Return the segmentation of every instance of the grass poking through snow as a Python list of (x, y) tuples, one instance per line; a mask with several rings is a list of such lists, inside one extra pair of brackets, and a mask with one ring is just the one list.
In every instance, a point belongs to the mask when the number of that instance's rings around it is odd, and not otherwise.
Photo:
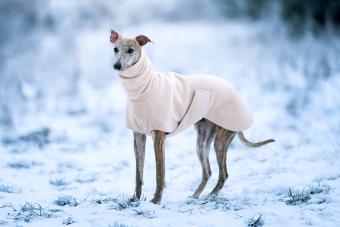
[(75, 197), (71, 196), (59, 196), (57, 200), (55, 200), (55, 204), (59, 205), (60, 206), (65, 206), (67, 205), (71, 207), (75, 207), (79, 205), (79, 203), (76, 199)]
[(186, 201), (187, 205), (191, 204), (198, 205), (200, 208), (208, 210), (212, 209), (212, 210), (216, 209), (224, 211), (230, 211), (228, 210), (237, 211), (242, 209), (246, 206), (250, 206), (251, 205), (249, 199), (246, 197), (238, 197), (236, 196), (232, 197), (221, 194), (214, 196), (207, 196), (200, 199), (190, 199)]
[(329, 185), (325, 184), (321, 184), (320, 181), (317, 181), (317, 184), (313, 184), (306, 187), (302, 189), (297, 189), (289, 188), (284, 200), (287, 205), (294, 205), (307, 204), (312, 198), (314, 196), (318, 194), (327, 194), (331, 191), (331, 187)]
[(109, 227), (129, 227), (129, 226), (124, 224), (115, 222), (115, 223), (109, 225)]
[(156, 217), (155, 215), (155, 211), (145, 210), (138, 210), (132, 209), (136, 214), (136, 216), (141, 216), (148, 219), (152, 219)]
[(7, 214), (14, 220), (18, 222), (19, 221), (30, 222), (34, 219), (39, 218), (50, 218), (57, 217), (59, 212), (61, 212), (61, 210), (50, 210), (42, 207), (40, 204), (36, 203), (31, 203), (27, 202), (17, 210), (15, 207), (11, 206), (12, 210), (13, 211)]
[(49, 181), (50, 184), (57, 187), (66, 186), (70, 184), (70, 182), (68, 182), (63, 179), (53, 179)]
[(0, 192), (9, 193), (20, 193), (21, 191), (21, 189), (19, 189), (13, 186), (10, 186), (2, 184), (0, 186)]
[(259, 227), (264, 225), (264, 222), (261, 214), (258, 218), (254, 218), (254, 217), (247, 220), (246, 223), (248, 227)]

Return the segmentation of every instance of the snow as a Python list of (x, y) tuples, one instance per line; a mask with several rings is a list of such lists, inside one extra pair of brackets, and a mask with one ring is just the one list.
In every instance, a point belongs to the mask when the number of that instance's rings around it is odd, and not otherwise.
[[(308, 34), (298, 40), (289, 39), (282, 29), (265, 22), (251, 23), (245, 21), (213, 22), (164, 22), (150, 21), (119, 28), (120, 33), (132, 36), (142, 33), (150, 37), (154, 43), (145, 47), (155, 67), (162, 71), (174, 70), (184, 74), (215, 74), (231, 82), (239, 91), (254, 112), (254, 125), (244, 133), (253, 141), (274, 138), (275, 143), (256, 149), (245, 148), (236, 138), (228, 152), (228, 167), (229, 177), (219, 196), (215, 198), (205, 197), (217, 181), (218, 172), (213, 148), (210, 155), (213, 174), (201, 198), (196, 200), (189, 197), (200, 183), (201, 168), (195, 152), (195, 131), (191, 128), (174, 137), (168, 138), (166, 145), (166, 187), (161, 205), (155, 205), (149, 202), (155, 190), (155, 166), (151, 138), (148, 139), (144, 174), (143, 199), (138, 203), (131, 203), (128, 199), (133, 195), (135, 166), (131, 131), (125, 129), (124, 121), (126, 102), (125, 94), (112, 68), (113, 63), (112, 48), (109, 42), (109, 30), (105, 26), (77, 31), (77, 37), (60, 39), (66, 35), (54, 34), (44, 35), (36, 49), (27, 51), (21, 57), (10, 59), (6, 67), (19, 80), (23, 99), (4, 95), (12, 102), (17, 103), (20, 108), (12, 110), (14, 130), (1, 134), (2, 142), (0, 146), (0, 225), (37, 226), (58, 226), (69, 224), (77, 226), (245, 226), (261, 217), (263, 226), (337, 226), (340, 221), (340, 174), (339, 169), (340, 95), (338, 91), (340, 84), (340, 41), (332, 36), (316, 38)], [(23, 69), (29, 67), (33, 76), (26, 78)]]

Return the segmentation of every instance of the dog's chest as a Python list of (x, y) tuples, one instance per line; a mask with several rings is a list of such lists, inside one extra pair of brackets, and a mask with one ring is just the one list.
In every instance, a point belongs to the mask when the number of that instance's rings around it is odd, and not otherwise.
[(186, 113), (191, 103), (194, 93), (193, 89), (182, 89), (181, 86), (173, 86), (173, 81), (170, 83), (162, 78), (154, 88), (152, 95), (145, 100), (137, 102), (128, 101), (126, 123), (128, 128), (132, 128), (133, 130), (141, 133), (150, 134), (151, 131), (155, 130), (159, 130), (170, 133), (174, 131), (178, 126)]

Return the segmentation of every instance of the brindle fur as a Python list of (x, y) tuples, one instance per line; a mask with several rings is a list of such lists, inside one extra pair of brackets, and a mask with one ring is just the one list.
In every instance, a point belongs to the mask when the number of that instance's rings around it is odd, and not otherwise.
[(214, 142), (214, 147), (216, 155), (218, 165), (219, 169), (219, 176), (218, 181), (215, 187), (211, 192), (210, 195), (215, 195), (220, 191), (228, 177), (227, 166), (226, 161), (227, 151), (229, 146), (236, 134), (236, 132), (225, 129), (219, 126), (216, 126)]
[(134, 147), (136, 163), (136, 173), (135, 192), (133, 197), (132, 200), (135, 201), (139, 200), (141, 196), (143, 180), (143, 172), (145, 156), (145, 149), (146, 135), (134, 132)]
[[(122, 67), (120, 70), (124, 70), (126, 69), (137, 62), (141, 54), (141, 48), (135, 39), (126, 39), (120, 38), (115, 42), (115, 46), (118, 50), (118, 52), (114, 52), (115, 56), (117, 60), (116, 63), (120, 63)], [(134, 49), (133, 53), (129, 53), (128, 50), (130, 49)]]
[(161, 131), (156, 130), (152, 133), (153, 135), (154, 147), (156, 166), (156, 191), (152, 200), (151, 201), (152, 203), (159, 204), (161, 200), (163, 191), (165, 184), (165, 143), (166, 133)]
[(201, 120), (195, 124), (195, 128), (197, 133), (196, 148), (196, 152), (202, 168), (202, 179), (200, 184), (196, 190), (193, 195), (193, 197), (198, 198), (201, 193), (206, 185), (206, 184), (212, 173), (211, 170), (209, 160), (209, 155), (211, 144), (213, 140), (215, 132), (216, 126), (211, 122), (205, 119)]
[[(202, 167), (202, 179), (198, 187), (192, 196), (198, 198), (204, 189), (212, 173), (211, 172), (209, 160), (209, 153), (212, 142), (214, 139), (214, 145), (219, 171), (219, 177), (216, 185), (209, 195), (216, 195), (222, 188), (228, 177), (227, 166), (227, 149), (237, 133), (242, 143), (249, 147), (258, 147), (275, 141), (271, 139), (256, 143), (252, 143), (245, 138), (242, 132), (237, 132), (231, 131), (216, 125), (212, 122), (206, 119), (202, 119), (195, 124), (197, 134), (196, 149), (197, 155)], [(122, 38), (116, 31), (111, 31), (111, 35), (110, 40), (119, 51), (115, 55), (117, 60), (115, 64), (119, 63), (122, 67), (118, 70), (124, 70), (137, 62), (141, 53), (141, 47), (151, 41), (148, 37), (141, 35), (134, 38)], [(165, 185), (165, 154), (164, 145), (166, 137), (166, 132), (158, 131), (157, 130), (152, 132), (154, 147), (156, 166), (156, 190), (153, 199), (150, 201), (158, 205), (160, 203)], [(140, 199), (142, 191), (143, 177), (143, 170), (145, 155), (145, 149), (146, 135), (134, 132), (134, 146), (136, 162), (136, 183), (135, 192), (132, 200), (136, 201)], [(128, 49), (133, 49), (133, 53), (129, 53)]]

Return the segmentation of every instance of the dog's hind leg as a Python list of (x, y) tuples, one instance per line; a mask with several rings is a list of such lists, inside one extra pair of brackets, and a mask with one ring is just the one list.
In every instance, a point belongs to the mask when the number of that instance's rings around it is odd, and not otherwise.
[(153, 199), (151, 201), (152, 203), (159, 204), (161, 200), (163, 191), (165, 184), (165, 160), (164, 162), (165, 156), (165, 151), (164, 144), (166, 137), (166, 133), (161, 131), (153, 131), (154, 147), (156, 166), (156, 184), (157, 184)]
[(209, 161), (209, 153), (215, 130), (215, 124), (206, 119), (202, 119), (195, 124), (195, 128), (197, 132), (196, 151), (200, 162), (202, 167), (202, 178), (201, 182), (196, 190), (193, 195), (194, 198), (198, 198), (204, 189), (208, 180), (209, 179), (211, 175), (211, 171)]
[(135, 192), (133, 198), (130, 200), (135, 201), (136, 201), (140, 199), (142, 190), (143, 178), (143, 172), (145, 156), (145, 149), (146, 135), (134, 132), (134, 147), (136, 163), (136, 173)]
[(214, 145), (214, 148), (216, 153), (217, 161), (219, 169), (219, 176), (218, 181), (215, 187), (209, 195), (216, 195), (222, 188), (224, 184), (228, 177), (227, 166), (226, 161), (227, 151), (230, 144), (236, 134), (236, 132), (228, 130), (218, 126), (216, 126)]

